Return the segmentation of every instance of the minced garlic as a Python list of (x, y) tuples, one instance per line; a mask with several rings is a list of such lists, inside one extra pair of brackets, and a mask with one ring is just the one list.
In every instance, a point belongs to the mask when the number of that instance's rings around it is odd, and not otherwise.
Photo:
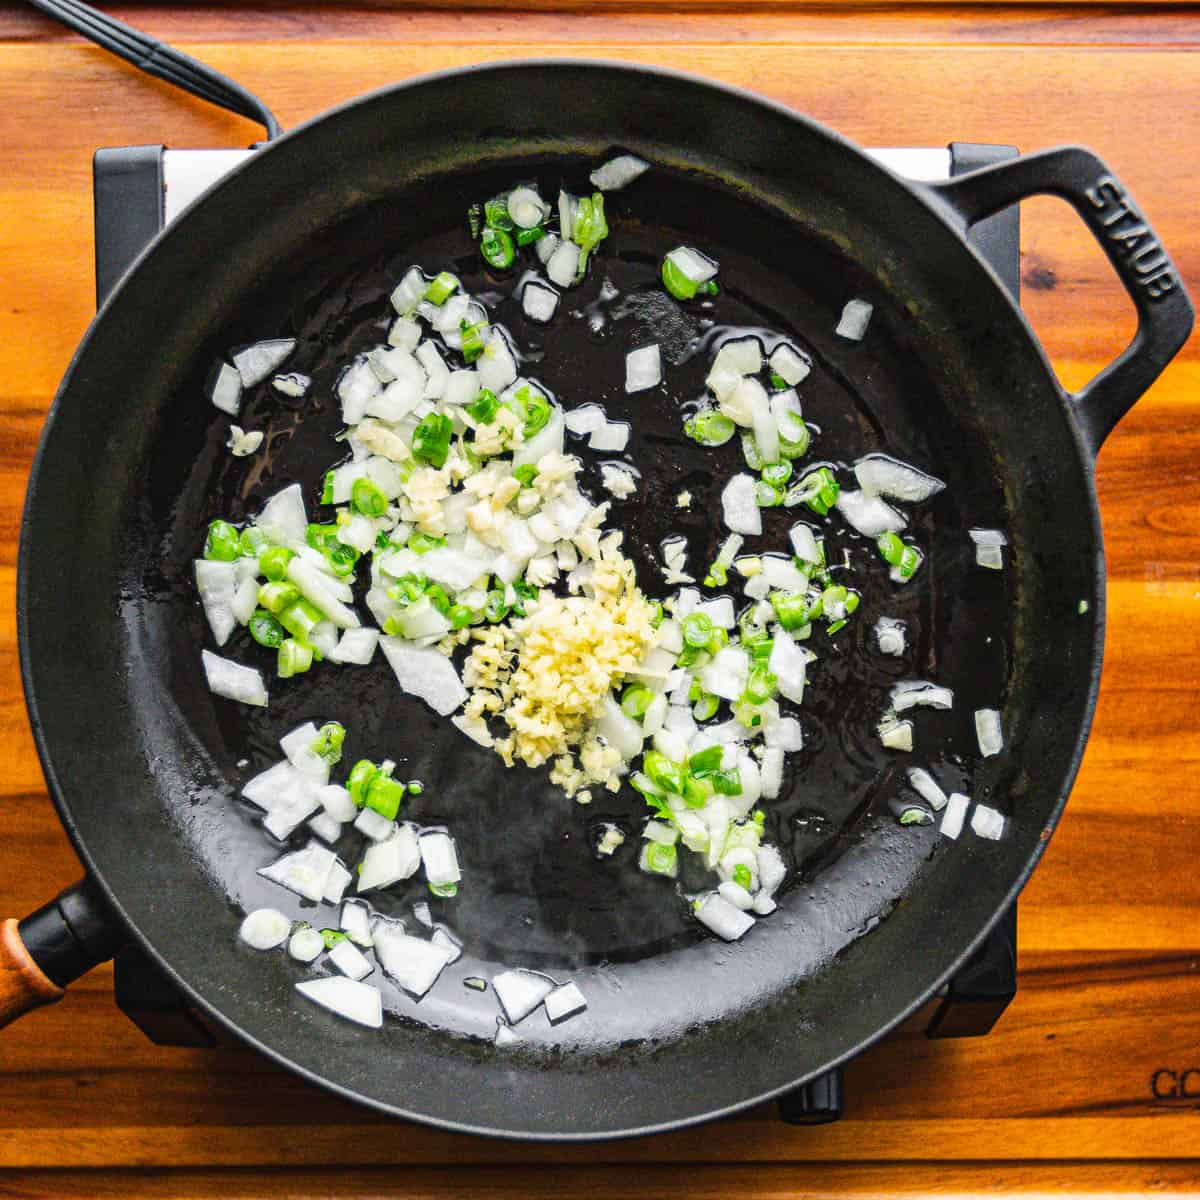
[(634, 565), (620, 552), (621, 535), (614, 532), (602, 538), (585, 539), (596, 554), (586, 596), (541, 595), (525, 617), (505, 625), (474, 629), (474, 646), (464, 665), (463, 682), (473, 692), (464, 709), (466, 719), (473, 722), (495, 712), (511, 731), (511, 737), (496, 740), (494, 748), (509, 765), (518, 760), (535, 768), (554, 759), (551, 779), (572, 796), (592, 782), (617, 790), (622, 762), (619, 753), (589, 732), (607, 697), (625, 674), (635, 668), (655, 642), (654, 608), (637, 587)]

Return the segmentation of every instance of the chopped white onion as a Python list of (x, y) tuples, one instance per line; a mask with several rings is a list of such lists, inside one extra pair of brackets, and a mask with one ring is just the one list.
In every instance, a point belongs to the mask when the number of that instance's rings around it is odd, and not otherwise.
[(340, 911), (339, 924), (341, 929), (351, 940), (364, 947), (373, 946), (372, 917), (370, 906), (364, 901), (352, 899), (344, 902)]
[(618, 190), (626, 186), (649, 169), (650, 164), (637, 156), (626, 154), (613, 158), (592, 172), (589, 177), (591, 183), (599, 190), (605, 192)]
[(254, 520), (254, 524), (264, 532), (271, 541), (284, 545), (305, 544), (308, 521), (302, 492), (299, 484), (292, 484), (280, 491), (267, 502), (262, 511)]
[(728, 630), (732, 629), (736, 623), (734, 607), (732, 598), (728, 596), (722, 596), (715, 599), (705, 601), (698, 605), (695, 611), (709, 617), (714, 626)]
[(335, 589), (324, 575), (306, 559), (298, 555), (287, 563), (287, 578), (299, 589), (303, 596), (319, 609), (334, 624), (343, 629), (358, 628), (361, 623), (356, 614), (339, 600)]
[(281, 394), (293, 398), (301, 398), (307, 394), (312, 382), (310, 377), (301, 373), (292, 373), (277, 375), (272, 381), (272, 387)]
[(454, 963), (461, 957), (463, 952), (461, 944), (444, 929), (439, 927), (433, 930), (430, 940), (432, 945), (436, 946), (446, 957), (448, 965)]
[(660, 347), (656, 343), (630, 351), (626, 356), (626, 370), (625, 391), (630, 394), (650, 389), (658, 385), (662, 379), (662, 369)]
[(993, 756), (999, 753), (1003, 747), (1004, 741), (1000, 715), (997, 710), (981, 709), (974, 714), (977, 737), (981, 754), (986, 757)]
[(375, 953), (385, 973), (416, 998), (420, 999), (429, 991), (451, 959), (451, 952), (443, 945), (390, 930), (376, 930)]
[(895, 712), (902, 712), (918, 706), (949, 710), (953, 705), (953, 693), (951, 689), (932, 684), (927, 681), (908, 680), (897, 683), (891, 690), (891, 705)]
[(803, 561), (818, 564), (822, 561), (821, 551), (814, 533), (811, 527), (802, 523), (798, 523), (789, 532), (789, 536), (795, 555)]
[(426, 400), (440, 400), (449, 378), (449, 370), (436, 345), (431, 340), (420, 343), (414, 355), (426, 374), (426, 381), (422, 391), (422, 398)]
[(522, 1043), (526, 1040), (518, 1034), (502, 1021), (498, 1020), (496, 1033), (493, 1040), (494, 1045), (498, 1047), (506, 1047)]
[(419, 850), (427, 881), (431, 886), (444, 887), (458, 883), (462, 879), (454, 841), (446, 832), (430, 831), (421, 833), (418, 839)]
[(325, 949), (323, 936), (319, 931), (306, 925), (297, 929), (291, 936), (288, 942), (288, 953), (292, 958), (304, 963), (310, 963), (320, 956)]
[(861, 341), (866, 332), (873, 313), (873, 307), (870, 303), (852, 298), (844, 307), (839, 321), (835, 329), (836, 334), (848, 340)]
[(343, 975), (354, 980), (361, 980), (371, 973), (374, 969), (370, 962), (352, 941), (346, 940), (337, 943), (328, 953), (328, 959)]
[(568, 288), (576, 282), (579, 267), (580, 249), (574, 242), (564, 240), (559, 242), (545, 265), (547, 275), (552, 282), (563, 288)]
[(526, 316), (535, 321), (542, 323), (549, 322), (554, 316), (559, 303), (559, 293), (553, 288), (536, 280), (530, 280), (524, 286), (521, 293), (522, 307)]
[(421, 326), (419, 322), (409, 317), (400, 316), (393, 322), (388, 335), (388, 344), (396, 348), (412, 352), (420, 342), (422, 334)]
[(606, 421), (602, 427), (593, 431), (589, 436), (588, 441), (589, 448), (597, 451), (608, 452), (621, 452), (625, 450), (629, 440), (629, 425), (624, 422), (614, 422)]
[(969, 798), (961, 793), (952, 793), (949, 797), (941, 820), (940, 831), (942, 835), (952, 839), (957, 839), (962, 830), (966, 813), (969, 806)]
[(763, 555), (760, 561), (760, 575), (768, 586), (768, 590), (776, 589), (788, 592), (803, 592), (809, 587), (809, 579), (790, 559), (773, 555)]
[(936, 812), (940, 811), (946, 806), (947, 798), (945, 793), (932, 777), (929, 772), (921, 767), (908, 768), (907, 775), (910, 784), (913, 788), (929, 805)]
[[(307, 826), (317, 837), (331, 845), (338, 841), (342, 832), (342, 823), (333, 818), (326, 811), (320, 811), (308, 821)], [(271, 814), (267, 821), (264, 821), (264, 827), (268, 827), (275, 814)]]
[(549, 262), (560, 242), (559, 237), (553, 233), (547, 233), (534, 243), (535, 252), (540, 262), (544, 265)]
[(719, 349), (714, 359), (712, 370), (714, 372), (724, 369), (734, 371), (741, 376), (755, 375), (763, 368), (762, 347), (758, 339), (753, 337), (745, 337), (726, 341)]
[(994, 545), (981, 545), (976, 545), (976, 561), (978, 565), (989, 569), (998, 570), (1003, 569), (1004, 563), (1002, 547)]
[(492, 985), (506, 1018), (510, 1024), (517, 1024), (531, 1014), (555, 988), (554, 982), (542, 975), (521, 969), (504, 971), (492, 978)]
[(841, 490), (836, 501), (836, 507), (849, 524), (858, 532), (867, 537), (876, 537), (885, 532), (897, 533), (905, 528), (907, 521), (905, 517), (877, 496), (870, 495), (863, 491), (851, 491)]
[(513, 454), (513, 470), (527, 464), (535, 465), (548, 454), (558, 454), (562, 453), (565, 426), (562, 411), (559, 407), (553, 406), (547, 424), (533, 437), (523, 443)]
[(784, 717), (767, 726), (764, 739), (768, 747), (777, 747), (786, 752), (796, 751), (803, 748), (803, 734), (799, 721), (793, 717)]
[(239, 938), (254, 949), (262, 951), (273, 949), (281, 945), (288, 940), (292, 923), (284, 914), (273, 908), (262, 908), (253, 911), (246, 916), (239, 929)]
[(382, 994), (373, 986), (342, 976), (330, 976), (325, 978), (303, 981), (296, 983), (296, 990), (320, 1006), (346, 1019), (370, 1028), (380, 1028), (382, 1024)]
[(361, 864), (357, 887), (359, 893), (388, 887), (415, 874), (420, 864), (421, 858), (416, 835), (410, 825), (399, 826), (387, 840), (376, 842), (367, 848)]
[(684, 734), (668, 726), (664, 725), (653, 737), (653, 745), (656, 750), (674, 763), (682, 763), (687, 759), (689, 750), (688, 739)]
[(711, 892), (694, 908), (697, 919), (708, 928), (726, 941), (738, 940), (754, 926), (754, 919), (716, 892)]
[(779, 692), (787, 699), (797, 704), (802, 703), (806, 681), (806, 671), (808, 659), (806, 652), (797, 646), (788, 632), (780, 628), (775, 631), (768, 661), (768, 670), (777, 677)]
[(484, 344), (483, 350), (475, 365), (480, 384), (498, 395), (517, 379), (517, 364), (505, 332), (497, 327), (492, 327)]
[(578, 435), (585, 435), (593, 433), (603, 428), (606, 424), (605, 410), (599, 405), (588, 403), (579, 406), (565, 413), (564, 418), (565, 427), (571, 432)]
[(218, 646), (224, 646), (237, 623), (233, 608), (236, 592), (236, 575), (233, 563), (198, 558), (194, 562), (195, 578), (203, 609)]
[(324, 898), (326, 885), (336, 860), (335, 852), (311, 840), (304, 849), (286, 854), (275, 862), (258, 870), (258, 874), (313, 902), (321, 902)]
[(990, 840), (999, 840), (1003, 835), (1006, 822), (1004, 816), (994, 808), (980, 804), (975, 809), (971, 818), (971, 828), (976, 835), (982, 838)]
[(331, 661), (344, 664), (366, 665), (370, 663), (374, 655), (380, 636), (378, 630), (360, 627), (343, 631), (335, 648), (328, 656)]
[(353, 877), (351, 873), (341, 861), (335, 861), (326, 884), (323, 898), (326, 903), (337, 904), (341, 902), (345, 892)]
[(250, 388), (264, 381), (282, 365), (295, 349), (296, 343), (295, 339), (276, 339), (263, 341), (247, 347), (233, 355), (233, 364), (237, 368), (243, 388)]
[(434, 649), (418, 648), (396, 637), (382, 637), (380, 644), (395, 674), (402, 690), (422, 700), (441, 716), (449, 715), (467, 699), (467, 693), (451, 660)]
[(202, 650), (202, 663), (209, 689), (216, 695), (253, 706), (265, 707), (268, 703), (268, 694), (259, 671), (214, 654), (207, 650)]
[(756, 536), (762, 533), (761, 510), (757, 502), (756, 482), (752, 475), (740, 473), (733, 476), (726, 485), (722, 493), (723, 518), (727, 527), (736, 532)]
[(913, 748), (913, 723), (908, 720), (898, 720), (893, 717), (883, 720), (878, 727), (878, 734), (881, 742), (885, 748), (907, 752), (911, 752)]
[(807, 377), (811, 370), (811, 360), (805, 355), (793, 348), (790, 344), (781, 343), (770, 356), (769, 363), (771, 370), (785, 381), (789, 387), (793, 387)]
[(731, 881), (723, 881), (717, 888), (718, 895), (742, 911), (750, 911), (753, 906), (753, 897), (744, 887)]
[(390, 299), (394, 309), (402, 317), (407, 317), (414, 311), (428, 289), (428, 282), (420, 269), (414, 266), (409, 269), (391, 294)]
[(544, 1004), (547, 1016), (552, 1024), (557, 1024), (587, 1009), (587, 1002), (582, 992), (575, 983), (569, 982), (555, 988), (545, 996)]
[(642, 750), (644, 728), (624, 713), (615, 698), (610, 694), (605, 697), (602, 714), (595, 724), (595, 731), (628, 762), (635, 758)]
[(761, 793), (762, 797), (768, 799), (776, 799), (779, 795), (782, 788), (784, 753), (782, 749), (768, 746), (763, 753), (760, 765)]
[(745, 688), (749, 673), (749, 657), (745, 650), (735, 646), (725, 646), (719, 650), (712, 660), (700, 671), (701, 685), (705, 691), (732, 702), (738, 700)]
[(358, 814), (353, 823), (355, 829), (370, 840), (376, 842), (383, 842), (389, 840), (397, 830), (397, 823), (369, 808), (364, 807)]
[(209, 397), (213, 405), (222, 411), (232, 416), (238, 415), (241, 400), (242, 384), (240, 375), (236, 368), (226, 363), (221, 363), (214, 376), (209, 389)]
[(339, 379), (336, 390), (342, 409), (342, 419), (348, 425), (356, 425), (365, 417), (368, 404), (381, 390), (381, 385), (377, 375), (365, 358), (354, 362), (343, 371)]
[(679, 246), (667, 253), (666, 258), (689, 282), (699, 285), (706, 283), (717, 275), (720, 266), (717, 262), (690, 246)]
[(507, 200), (508, 213), (515, 225), (522, 229), (531, 229), (539, 225), (548, 213), (548, 207), (532, 187), (523, 186), (513, 189), (509, 194)]
[(878, 648), (881, 653), (898, 657), (903, 655), (906, 646), (905, 629), (905, 622), (894, 618), (880, 617), (874, 627), (874, 631)]
[(898, 461), (884, 454), (871, 454), (855, 463), (854, 472), (861, 488), (868, 494), (881, 495), (907, 502), (921, 502), (943, 490), (945, 486), (941, 481), (909, 465)]

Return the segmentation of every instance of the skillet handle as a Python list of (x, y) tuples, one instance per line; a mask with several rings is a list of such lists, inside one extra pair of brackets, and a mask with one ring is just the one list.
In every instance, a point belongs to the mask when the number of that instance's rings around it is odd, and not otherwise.
[(1138, 312), (1138, 326), (1130, 345), (1080, 391), (1068, 394), (1084, 440), (1094, 456), (1113, 427), (1151, 385), (1185, 342), (1193, 327), (1194, 309), (1175, 266), (1123, 185), (1093, 153), (1081, 147), (1065, 146), (1024, 156), (929, 186), (964, 228), (1012, 204), (1036, 194), (1051, 194), (1069, 201), (1104, 251)]
[(0, 1029), (35, 1008), (61, 1000), (66, 985), (112, 955), (125, 937), (94, 883), (86, 877), (19, 923), (14, 918), (0, 922)]

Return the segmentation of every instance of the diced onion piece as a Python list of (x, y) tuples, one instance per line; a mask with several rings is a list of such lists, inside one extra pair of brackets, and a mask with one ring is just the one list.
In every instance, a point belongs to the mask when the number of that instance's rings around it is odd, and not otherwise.
[(760, 892), (773, 896), (785, 879), (787, 868), (780, 851), (774, 845), (764, 844), (759, 846), (756, 852)]
[(971, 818), (971, 828), (977, 836), (990, 840), (999, 840), (1003, 834), (1006, 822), (1004, 816), (994, 808), (980, 804), (976, 806)]
[(716, 892), (711, 892), (694, 908), (697, 919), (708, 928), (726, 941), (738, 940), (754, 926), (754, 919)]
[(796, 557), (806, 562), (818, 564), (822, 561), (822, 555), (815, 536), (811, 528), (807, 525), (801, 523), (794, 526), (789, 532), (789, 537)]
[(740, 910), (745, 911), (751, 910), (753, 906), (753, 898), (750, 892), (740, 885), (731, 881), (724, 881), (718, 886), (717, 891), (720, 897), (726, 900)]
[(929, 805), (936, 812), (940, 811), (946, 806), (947, 796), (928, 771), (922, 768), (908, 768), (907, 775), (910, 784), (913, 788)]
[(545, 997), (544, 1004), (547, 1016), (552, 1024), (557, 1024), (587, 1009), (587, 1002), (582, 992), (575, 983), (569, 982), (555, 988)]
[(564, 288), (570, 287), (576, 282), (580, 257), (580, 247), (569, 240), (560, 241), (545, 265), (546, 272), (550, 281)]
[(304, 963), (311, 963), (322, 954), (325, 948), (323, 937), (319, 931), (309, 926), (302, 926), (293, 933), (288, 942), (288, 953), (292, 958)]
[(427, 881), (430, 885), (442, 887), (458, 883), (462, 879), (454, 841), (447, 833), (439, 831), (429, 831), (421, 834), (418, 839), (419, 850)]
[(236, 663), (206, 650), (202, 650), (202, 663), (209, 689), (216, 695), (254, 706), (265, 707), (268, 703), (268, 695), (260, 671)]
[(558, 199), (558, 209), (561, 238), (568, 242), (572, 237), (574, 229), (574, 217), (578, 206), (575, 197), (561, 189)]
[(243, 797), (260, 807), (269, 811), (275, 804), (279, 795), (291, 787), (298, 774), (289, 762), (283, 761), (275, 764), (247, 781), (242, 790)]
[(516, 361), (506, 336), (500, 328), (493, 327), (484, 343), (483, 351), (475, 364), (481, 386), (489, 389), (498, 395), (515, 381), (518, 373)]
[(480, 718), (471, 718), (459, 713), (450, 718), (451, 724), (466, 736), (477, 744), (486, 749), (494, 748), (495, 740), (484, 720)]
[(803, 734), (799, 721), (793, 717), (784, 717), (767, 726), (765, 737), (767, 747), (777, 747), (786, 752), (796, 751), (803, 748)]
[(451, 660), (433, 648), (418, 648), (396, 637), (382, 637), (380, 644), (395, 674), (402, 690), (421, 699), (440, 715), (449, 715), (467, 699), (467, 693)]
[(784, 755), (783, 750), (777, 747), (768, 747), (764, 750), (760, 765), (761, 791), (762, 798), (775, 799), (779, 796), (782, 786)]
[(306, 820), (321, 807), (316, 783), (300, 778), (295, 785), (284, 794), (276, 799), (263, 823), (264, 830), (283, 842)]
[(541, 975), (521, 969), (504, 971), (492, 978), (492, 985), (506, 1018), (510, 1024), (518, 1024), (540, 1006), (556, 986), (552, 981)]
[(883, 454), (871, 454), (855, 463), (854, 472), (861, 488), (867, 494), (881, 495), (907, 502), (921, 502), (943, 490), (945, 486), (941, 481), (917, 469)]
[(340, 823), (348, 822), (354, 820), (358, 811), (346, 788), (337, 784), (327, 784), (317, 789), (317, 797), (325, 812)]
[(364, 807), (358, 814), (354, 821), (354, 828), (372, 841), (381, 842), (389, 840), (397, 830), (397, 823), (388, 819), (381, 814), (369, 808)]
[(306, 394), (311, 386), (311, 378), (301, 373), (295, 372), (276, 376), (272, 381), (272, 387), (281, 394), (293, 398), (301, 398)]
[(344, 370), (339, 379), (336, 390), (342, 409), (342, 417), (344, 422), (349, 425), (357, 424), (365, 417), (368, 405), (381, 390), (381, 385), (377, 375), (367, 360), (362, 359), (353, 363)]
[(629, 437), (629, 425), (624, 422), (614, 422), (606, 421), (602, 427), (593, 431), (589, 436), (588, 441), (589, 448), (603, 452), (621, 452), (626, 449)]
[(330, 976), (325, 978), (301, 981), (296, 984), (296, 990), (318, 1005), (348, 1020), (370, 1028), (380, 1028), (382, 1024), (382, 999), (380, 991), (373, 986), (342, 976)]
[(953, 690), (924, 681), (916, 680), (908, 680), (895, 684), (891, 690), (891, 705), (895, 712), (902, 712), (914, 707), (931, 707), (944, 710), (953, 707)]
[(335, 648), (327, 657), (334, 662), (345, 664), (366, 665), (370, 663), (374, 655), (380, 636), (378, 630), (360, 627), (343, 631)]
[(750, 405), (754, 439), (760, 456), (764, 464), (773, 464), (780, 460), (780, 438), (776, 420), (772, 414), (770, 401), (765, 390), (756, 379), (747, 379), (742, 382), (736, 394), (741, 397), (744, 393)]
[(611, 694), (605, 697), (602, 714), (595, 724), (595, 731), (602, 737), (620, 754), (622, 759), (629, 762), (642, 751), (644, 730), (642, 726), (623, 712), (619, 704)]
[(296, 556), (287, 563), (287, 577), (313, 605), (338, 627), (345, 629), (358, 628), (361, 623), (356, 614), (340, 601), (324, 575), (302, 556)]
[(680, 273), (690, 282), (697, 285), (703, 284), (714, 278), (718, 273), (719, 263), (689, 246), (679, 246), (669, 252), (666, 257)]
[(253, 911), (246, 916), (239, 929), (239, 939), (254, 949), (262, 951), (273, 949), (281, 945), (288, 940), (292, 923), (284, 914), (273, 908), (262, 908)]
[(878, 496), (869, 495), (863, 491), (848, 491), (843, 489), (839, 494), (835, 503), (840, 513), (855, 530), (867, 537), (876, 537), (885, 532), (897, 533), (906, 527), (907, 519)]
[(452, 957), (445, 946), (409, 935), (394, 927), (377, 927), (375, 935), (375, 953), (384, 972), (404, 989), (418, 999), (422, 998), (432, 987)]
[(881, 653), (898, 657), (903, 655), (906, 646), (905, 629), (905, 622), (894, 618), (880, 617), (874, 627), (874, 631), (878, 648)]
[(352, 879), (351, 873), (341, 861), (335, 861), (331, 869), (330, 875), (326, 883), (324, 894), (324, 902), (336, 905), (340, 903)]
[(627, 154), (615, 157), (592, 172), (589, 178), (594, 187), (605, 192), (618, 190), (626, 186), (650, 168), (650, 164), (636, 156)]
[(205, 614), (218, 646), (224, 646), (237, 623), (233, 608), (236, 595), (236, 572), (234, 563), (197, 558), (194, 562), (196, 584)]
[(421, 340), (422, 330), (419, 322), (409, 317), (400, 316), (394, 321), (388, 333), (388, 343), (393, 347), (411, 352), (415, 349)]
[(275, 862), (258, 870), (258, 874), (313, 902), (321, 902), (324, 898), (326, 885), (336, 860), (335, 852), (311, 840), (304, 849), (285, 854)]
[(642, 731), (648, 736), (652, 736), (663, 727), (668, 709), (668, 700), (666, 695), (660, 693), (651, 701), (642, 717)]
[(408, 270), (391, 294), (390, 299), (394, 309), (402, 318), (413, 313), (424, 296), (428, 288), (428, 282), (419, 268), (414, 266)]
[(559, 293), (553, 288), (534, 280), (530, 280), (524, 286), (521, 294), (522, 308), (526, 316), (535, 321), (543, 323), (549, 322), (555, 314), (559, 303)]
[(564, 424), (562, 410), (554, 405), (547, 423), (538, 433), (523, 443), (514, 453), (512, 462), (515, 469), (527, 464), (535, 465), (548, 454), (562, 454), (565, 425)]
[(697, 606), (696, 611), (708, 616), (714, 626), (728, 630), (734, 627), (736, 621), (732, 597), (723, 596), (718, 598), (706, 601)]
[(295, 339), (274, 339), (260, 342), (243, 349), (233, 356), (233, 364), (237, 368), (243, 387), (248, 388), (263, 382), (279, 368), (295, 349), (296, 343)]
[(873, 312), (873, 306), (869, 303), (855, 298), (846, 303), (839, 321), (835, 329), (836, 334), (848, 340), (861, 341), (865, 335)]
[(371, 947), (373, 943), (371, 912), (369, 905), (362, 900), (348, 900), (342, 905), (339, 922), (341, 930), (353, 941), (364, 947)]
[(242, 384), (240, 375), (236, 368), (226, 363), (221, 363), (216, 371), (209, 389), (209, 397), (213, 405), (222, 411), (232, 416), (237, 416), (240, 408)]
[(911, 721), (888, 718), (881, 722), (878, 728), (878, 735), (883, 746), (890, 749), (908, 752), (913, 751), (913, 725)]
[(449, 369), (433, 341), (425, 341), (418, 346), (414, 356), (426, 373), (426, 380), (422, 393), (423, 398), (429, 400), (438, 400), (442, 398), (449, 376)]
[(757, 338), (747, 337), (727, 341), (719, 349), (713, 363), (712, 372), (724, 369), (732, 370), (742, 376), (756, 375), (762, 368), (762, 346)]
[(530, 229), (540, 224), (547, 214), (548, 208), (534, 189), (526, 186), (513, 189), (509, 194), (507, 200), (507, 210), (515, 225), (522, 229)]
[(660, 346), (656, 343), (629, 352), (626, 357), (626, 370), (625, 391), (630, 394), (650, 389), (658, 385), (662, 379), (662, 371)]
[(301, 489), (298, 484), (292, 484), (280, 491), (267, 502), (262, 511), (254, 520), (254, 524), (264, 532), (271, 541), (284, 545), (304, 544), (306, 538), (308, 519)]
[(328, 953), (328, 960), (345, 976), (354, 980), (361, 980), (374, 971), (371, 963), (352, 941), (346, 940), (336, 944)]
[(498, 1021), (496, 1033), (493, 1040), (494, 1045), (498, 1047), (506, 1047), (522, 1043), (526, 1040), (501, 1021)]
[(359, 893), (388, 887), (415, 874), (420, 864), (420, 855), (416, 834), (409, 825), (399, 826), (387, 840), (375, 842), (366, 849), (361, 865), (357, 887)]
[(1002, 547), (995, 545), (985, 545), (981, 544), (976, 546), (976, 561), (979, 566), (995, 570), (1002, 570), (1004, 564)]
[(771, 555), (764, 555), (760, 561), (760, 573), (770, 589), (776, 589), (790, 592), (805, 591), (809, 585), (808, 577), (796, 567), (792, 560)]
[(768, 670), (777, 677), (777, 684), (781, 695), (797, 704), (802, 703), (806, 681), (807, 654), (797, 646), (789, 634), (781, 628), (775, 631), (768, 661)]
[(607, 423), (604, 409), (599, 404), (585, 404), (564, 413), (565, 428), (576, 435), (585, 435), (593, 433), (603, 428)]
[(787, 343), (781, 343), (770, 356), (769, 363), (770, 369), (791, 387), (797, 384), (807, 377), (811, 370), (811, 360)]
[(969, 797), (960, 793), (952, 793), (949, 797), (941, 820), (940, 831), (942, 835), (952, 839), (957, 839), (963, 828), (964, 820), (969, 804)]
[(446, 956), (448, 965), (455, 962), (463, 955), (462, 945), (443, 928), (435, 928), (430, 937), (431, 944), (435, 946)]
[(974, 714), (977, 737), (981, 754), (985, 757), (994, 756), (1000, 752), (1004, 744), (1000, 715), (996, 709), (980, 709)]
[(749, 658), (746, 652), (739, 647), (727, 646), (719, 650), (710, 663), (704, 667), (700, 673), (702, 687), (705, 691), (731, 701), (738, 700), (745, 688), (749, 673)]
[(231, 603), (230, 610), (238, 624), (246, 625), (257, 609), (257, 598), (258, 584), (256, 579), (245, 579), (236, 589)]
[(740, 473), (731, 478), (722, 493), (723, 518), (727, 527), (733, 531), (755, 536), (762, 534), (762, 523), (761, 510), (756, 499), (756, 482), (752, 475)]

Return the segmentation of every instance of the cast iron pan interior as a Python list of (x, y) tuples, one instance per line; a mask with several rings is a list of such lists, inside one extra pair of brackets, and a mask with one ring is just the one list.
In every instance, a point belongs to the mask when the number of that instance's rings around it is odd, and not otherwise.
[[(186, 989), (250, 1041), (318, 1082), (389, 1111), (455, 1127), (533, 1137), (579, 1137), (647, 1130), (717, 1114), (789, 1086), (862, 1048), (925, 997), (983, 933), (1029, 872), (1073, 776), (1093, 696), (1100, 635), (1099, 532), (1089, 475), (1068, 416), (1022, 321), (976, 258), (915, 193), (825, 130), (747, 96), (671, 74), (549, 63), (434, 77), (354, 103), (274, 143), (171, 227), (107, 304), (82, 347), (54, 410), (32, 482), (22, 545), (23, 662), (38, 743), (66, 825), (124, 916)], [(720, 538), (717, 497), (735, 450), (705, 451), (680, 439), (681, 413), (701, 395), (710, 345), (731, 327), (786, 331), (818, 364), (801, 389), (806, 415), (820, 430), (809, 461), (845, 463), (880, 448), (945, 478), (948, 490), (912, 514), (929, 565), (910, 587), (895, 590), (878, 565), (858, 574), (863, 609), (835, 644), (817, 635), (805, 734), (770, 824), (796, 869), (781, 911), (732, 948), (700, 936), (667, 885), (635, 871), (640, 801), (625, 792), (582, 807), (564, 802), (537, 772), (508, 771), (397, 691), (387, 666), (323, 670), (273, 687), (270, 708), (249, 714), (205, 691), (197, 653), (205, 635), (189, 567), (211, 517), (246, 518), (277, 488), (298, 479), (309, 494), (334, 457), (336, 364), (386, 336), (387, 291), (409, 263), (453, 267), (515, 333), (533, 374), (569, 405), (597, 400), (634, 425), (631, 457), (645, 477), (638, 497), (614, 506), (650, 589), (660, 538), (684, 532), (702, 568)], [(427, 789), (407, 815), (454, 831), (467, 878), (457, 900), (433, 903), (469, 948), (422, 1004), (385, 985), (386, 1027), (373, 1035), (308, 1007), (292, 990), (303, 968), (235, 942), (241, 910), (269, 903), (319, 925), (335, 923), (333, 910), (307, 908), (253, 874), (279, 852), (235, 797), (243, 780), (276, 758), (278, 736), (306, 718), (346, 723), (348, 756), (393, 757)], [(524, 322), (509, 279), (483, 276), (462, 220), (468, 204), (523, 178), (582, 192), (588, 170), (616, 148), (653, 160), (655, 171), (610, 201), (612, 236), (590, 277), (548, 332)], [(1012, 814), (1005, 841), (941, 843), (930, 829), (899, 829), (887, 810), (910, 759), (880, 751), (873, 728), (891, 682), (931, 677), (956, 689), (954, 711), (919, 713), (916, 762)], [(301, 342), (290, 367), (315, 376), (314, 399), (297, 407), (257, 388), (241, 423), (269, 432), (265, 453), (247, 462), (223, 450), (228, 422), (202, 399), (204, 375), (230, 346), (285, 334)], [(582, 984), (589, 1012), (555, 1029), (539, 1013), (520, 1027), (528, 1043), (516, 1052), (492, 1048), (496, 1003), (460, 982), (507, 966), (534, 966)], [(658, 258), (682, 241), (720, 258), (723, 295), (683, 314), (653, 286)], [(623, 392), (624, 352), (651, 340), (663, 345), (666, 384), (628, 399)], [(975, 766), (972, 709), (1000, 706), (1011, 751)], [(1013, 550), (1003, 575), (975, 568), (969, 526), (1006, 528)], [(881, 613), (909, 621), (910, 650), (902, 662), (875, 654), (869, 629)], [(855, 347), (830, 332), (851, 296), (877, 306), (868, 341)], [(611, 861), (592, 851), (601, 821), (621, 822), (632, 836)], [(835, 523), (830, 545), (865, 564), (874, 549)], [(417, 888), (377, 901), (383, 910), (407, 915)], [(770, 514), (768, 540), (781, 545), (793, 512)], [(238, 635), (231, 656), (268, 664)], [(503, 114), (467, 141), (481, 114)]]

